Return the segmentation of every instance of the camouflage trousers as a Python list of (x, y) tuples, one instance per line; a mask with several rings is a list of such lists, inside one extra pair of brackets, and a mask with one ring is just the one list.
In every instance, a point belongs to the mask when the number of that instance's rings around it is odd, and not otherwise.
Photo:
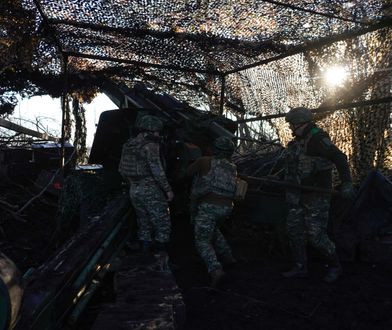
[(154, 240), (161, 243), (165, 243), (169, 242), (171, 229), (170, 216), (168, 204), (165, 194), (157, 185), (153, 179), (149, 178), (145, 178), (137, 181), (131, 181), (130, 188), (130, 196), (132, 204), (136, 212), (138, 228), (138, 239), (146, 241), (150, 241)]
[(317, 197), (292, 207), (289, 211), (287, 219), (287, 230), (290, 244), (292, 248), (304, 247), (308, 243), (319, 250), (324, 256), (329, 257), (335, 253), (335, 245), (329, 238), (327, 234), (327, 229), (329, 217), (329, 209), (330, 205), (329, 198), (323, 197)]
[(231, 254), (231, 250), (219, 228), (230, 215), (232, 210), (232, 207), (217, 205), (203, 202), (198, 205), (198, 210), (194, 220), (195, 241), (196, 249), (206, 265), (209, 273), (222, 267), (216, 256), (221, 256)]

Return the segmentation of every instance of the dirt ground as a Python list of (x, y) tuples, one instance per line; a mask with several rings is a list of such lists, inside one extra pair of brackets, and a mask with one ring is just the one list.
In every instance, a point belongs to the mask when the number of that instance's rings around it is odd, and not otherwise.
[(266, 250), (266, 243), (254, 235), (253, 239), (230, 239), (234, 254), (239, 263), (230, 269), (226, 269), (226, 277), (219, 288), (212, 290), (208, 287), (209, 279), (205, 268), (192, 246), (190, 232), (184, 223), (178, 226), (185, 228), (184, 234), (173, 242), (171, 249), (171, 259), (174, 265), (173, 270), (178, 284), (182, 291), (186, 307), (186, 322), (185, 329), (344, 329), (392, 329), (392, 265), (357, 262), (343, 262), (344, 275), (336, 284), (327, 284), (321, 281), (327, 269), (325, 264), (314, 252), (311, 258), (309, 279), (282, 279), (280, 272), (286, 270), (289, 263), (288, 256)]
[[(231, 225), (226, 228), (226, 233), (238, 262), (234, 267), (226, 270), (226, 277), (219, 288), (213, 290), (208, 287), (209, 279), (205, 267), (193, 247), (192, 231), (186, 216), (182, 215), (173, 215), (173, 240), (169, 249), (173, 272), (186, 304), (186, 318), (185, 329), (337, 329), (392, 329), (392, 263), (374, 263), (354, 261), (343, 261), (344, 275), (336, 284), (326, 284), (321, 280), (327, 269), (325, 263), (313, 252), (310, 258), (310, 275), (308, 279), (283, 279), (279, 274), (289, 266), (288, 250), (276, 238), (274, 232), (262, 227), (249, 227), (245, 229)], [(50, 254), (51, 238), (55, 225), (53, 221), (56, 210), (56, 198), (47, 195), (43, 201), (36, 202), (24, 212), (22, 218), (15, 218), (10, 212), (3, 210), (1, 216), (0, 249), (15, 262), (23, 273), (30, 267), (38, 267)], [(22, 202), (28, 201), (35, 192), (25, 191), (20, 187), (15, 190), (3, 190), (2, 200), (12, 203), (16, 196), (22, 196)], [(86, 313), (95, 312), (88, 316), (80, 329), (88, 329), (93, 322), (101, 301), (108, 300), (97, 296)]]

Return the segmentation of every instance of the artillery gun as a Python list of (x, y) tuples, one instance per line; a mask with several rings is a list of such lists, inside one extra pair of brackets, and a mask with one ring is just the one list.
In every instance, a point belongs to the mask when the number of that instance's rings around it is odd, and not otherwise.
[[(59, 234), (66, 232), (72, 238), (64, 239), (64, 243), (53, 256), (38, 268), (29, 270), (23, 277), (24, 291), (23, 300), (17, 317), (11, 314), (10, 304), (15, 303), (6, 292), (2, 292), (2, 297), (8, 301), (6, 308), (2, 308), (0, 318), (9, 320), (16, 318), (14, 329), (60, 329), (68, 325), (75, 324), (116, 257), (134, 232), (134, 213), (129, 201), (124, 184), (117, 170), (123, 143), (130, 137), (137, 133), (136, 125), (138, 118), (146, 114), (152, 114), (161, 118), (164, 123), (164, 129), (162, 141), (162, 153), (169, 178), (178, 190), (185, 192), (188, 188), (184, 183), (174, 184), (176, 177), (191, 161), (208, 152), (210, 142), (217, 136), (225, 135), (232, 138), (236, 129), (236, 124), (230, 120), (213, 114), (197, 110), (176, 100), (168, 95), (156, 95), (140, 85), (132, 89), (107, 81), (102, 88), (121, 109), (104, 111), (100, 117), (88, 163), (100, 165), (93, 167), (82, 167), (70, 171), (65, 181), (60, 201), (66, 201), (76, 194), (80, 197), (88, 190), (90, 195), (100, 195), (103, 190), (107, 203), (100, 213), (78, 212), (88, 198), (79, 200), (79, 205), (72, 205), (71, 212), (59, 213), (57, 221), (61, 224)], [(78, 182), (82, 184), (73, 185), (85, 190), (80, 193), (72, 190), (66, 184)], [(77, 217), (78, 228), (72, 232), (67, 227)], [(1, 330), (10, 328), (10, 320), (0, 325)], [(185, 207), (182, 203), (174, 203), (173, 208)], [(89, 186), (85, 185), (86, 180), (90, 182)]]
[(142, 85), (136, 85), (132, 90), (124, 85), (117, 85), (110, 81), (106, 81), (103, 85), (103, 90), (120, 109), (103, 112), (100, 117), (89, 159), (90, 164), (102, 164), (105, 172), (118, 184), (120, 179), (117, 170), (123, 144), (129, 137), (137, 134), (136, 124), (138, 119), (144, 115), (149, 114), (157, 116), (164, 122), (163, 140), (161, 146), (161, 152), (166, 163), (168, 178), (174, 180), (176, 175), (191, 161), (202, 154), (208, 153), (208, 149), (214, 138), (223, 135), (233, 138), (238, 125), (231, 120), (205, 111), (198, 110), (178, 101), (167, 94), (157, 95), (148, 90)]
[[(117, 170), (121, 154), (122, 144), (130, 137), (137, 133), (136, 124), (139, 117), (145, 114), (152, 114), (160, 117), (165, 122), (162, 143), (162, 150), (169, 179), (175, 190), (177, 200), (171, 206), (174, 212), (183, 212), (187, 205), (178, 199), (185, 198), (188, 187), (186, 182), (177, 180), (178, 176), (189, 163), (201, 155), (209, 152), (209, 143), (217, 136), (225, 135), (233, 138), (237, 127), (235, 122), (225, 118), (197, 110), (179, 102), (168, 95), (155, 95), (140, 85), (132, 89), (106, 81), (105, 90), (120, 109), (107, 111), (101, 114), (89, 160), (90, 164), (101, 164), (95, 167), (83, 167), (70, 173), (69, 178), (75, 178), (74, 182), (87, 178), (93, 183), (85, 190), (99, 190), (102, 184), (108, 202), (104, 211), (94, 216), (85, 211), (77, 215), (80, 224), (79, 229), (51, 258), (37, 269), (27, 272), (24, 276), (24, 297), (19, 313), (15, 313), (11, 306), (16, 306), (20, 303), (21, 290), (19, 296), (11, 295), (3, 284), (1, 293), (0, 316), (0, 330), (8, 329), (12, 320), (16, 320), (15, 329), (60, 329), (67, 325), (75, 324), (93, 295), (110, 269), (110, 265), (123, 248), (130, 236), (134, 235), (135, 217), (127, 196), (126, 188)], [(237, 165), (244, 178), (254, 183), (246, 199), (235, 210), (232, 216), (241, 218), (245, 216), (247, 221), (262, 224), (267, 221), (282, 225), (288, 211), (283, 198), (284, 188), (288, 184), (261, 177), (270, 173), (271, 166), (273, 167), (281, 150), (276, 150), (271, 153), (270, 159), (237, 159)], [(265, 189), (265, 182), (275, 185), (273, 189)], [(62, 219), (65, 224), (73, 219)], [(297, 186), (293, 188), (304, 189), (310, 188)]]

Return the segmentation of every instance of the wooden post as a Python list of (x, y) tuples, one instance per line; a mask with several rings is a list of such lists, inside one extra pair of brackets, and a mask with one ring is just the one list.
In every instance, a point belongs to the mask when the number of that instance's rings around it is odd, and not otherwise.
[(63, 62), (63, 72), (64, 76), (62, 102), (62, 111), (61, 132), (61, 151), (60, 164), (60, 168), (63, 169), (65, 162), (65, 127), (66, 105), (67, 100), (68, 78), (68, 56), (64, 54)]

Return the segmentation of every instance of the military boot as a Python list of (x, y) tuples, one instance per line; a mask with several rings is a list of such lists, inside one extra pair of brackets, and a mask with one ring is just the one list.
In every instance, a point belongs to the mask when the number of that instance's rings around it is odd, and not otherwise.
[(308, 276), (307, 263), (306, 249), (304, 245), (300, 247), (296, 246), (297, 247), (293, 247), (293, 252), (295, 263), (294, 267), (288, 271), (282, 273), (282, 276), (286, 278), (303, 278)]
[(158, 271), (167, 272), (171, 271), (170, 270), (169, 263), (169, 259), (168, 254), (164, 251), (160, 251), (156, 256), (156, 267)]
[(155, 265), (155, 269), (159, 271), (163, 271), (167, 272), (170, 271), (169, 264), (169, 257), (167, 252), (166, 249), (165, 243), (155, 241), (155, 247), (156, 251), (155, 256), (156, 260)]
[(323, 280), (328, 283), (332, 283), (334, 282), (342, 275), (343, 271), (342, 267), (339, 260), (337, 253), (335, 252), (329, 259), (328, 271), (326, 275)]
[(218, 268), (210, 273), (211, 279), (211, 286), (212, 288), (216, 288), (218, 286), (225, 275), (225, 272), (220, 268)]

